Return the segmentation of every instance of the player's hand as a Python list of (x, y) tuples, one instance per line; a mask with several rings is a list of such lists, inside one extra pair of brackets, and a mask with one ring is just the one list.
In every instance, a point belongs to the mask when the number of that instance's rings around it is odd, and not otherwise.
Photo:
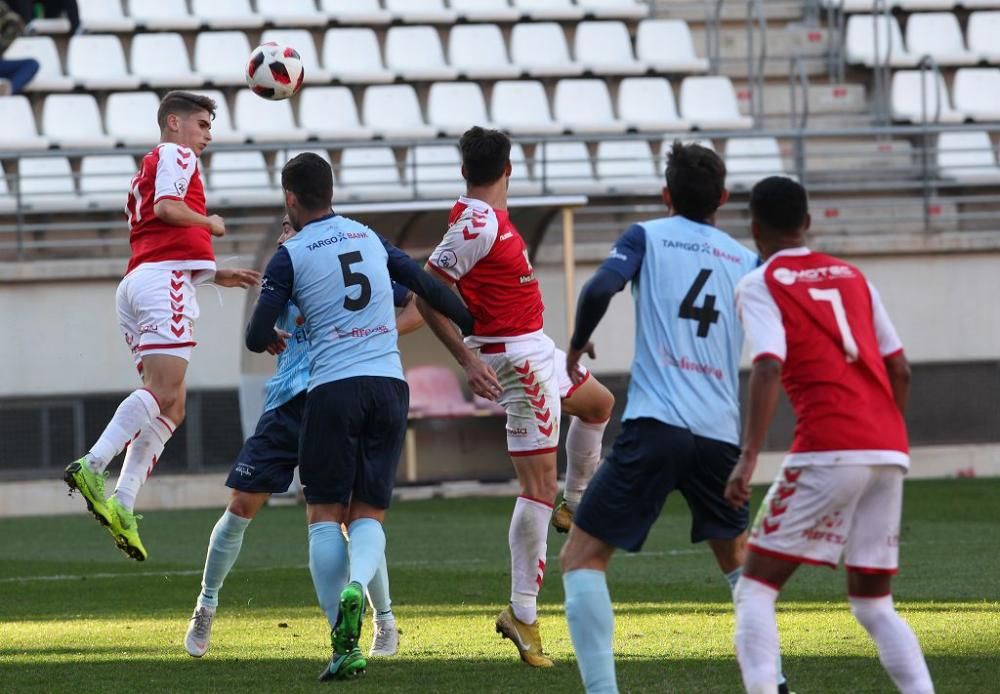
[(276, 356), (281, 354), (287, 347), (287, 340), (291, 337), (291, 333), (277, 328), (275, 328), (277, 339), (266, 347), (267, 353)]
[(567, 351), (566, 362), (566, 366), (567, 372), (573, 384), (578, 385), (583, 382), (585, 375), (583, 370), (579, 364), (581, 358), (585, 354), (592, 359), (596, 358), (595, 349), (593, 343), (588, 341), (582, 349), (575, 349), (571, 348)]
[(220, 237), (224, 236), (226, 232), (224, 218), (218, 215), (212, 215), (208, 217), (208, 227), (210, 232), (213, 236)]
[(502, 393), (503, 389), (494, 370), (488, 364), (477, 358), (472, 358), (464, 367), (468, 383), (473, 392), (482, 397), (492, 401), (498, 400)]
[(730, 474), (724, 493), (724, 497), (728, 503), (735, 508), (740, 508), (748, 502), (751, 494), (750, 481), (756, 465), (756, 459), (743, 454)]
[(236, 268), (221, 268), (216, 271), (214, 282), (218, 285), (223, 287), (238, 288), (246, 289), (253, 286), (257, 286), (260, 282), (261, 277), (260, 273), (253, 270)]

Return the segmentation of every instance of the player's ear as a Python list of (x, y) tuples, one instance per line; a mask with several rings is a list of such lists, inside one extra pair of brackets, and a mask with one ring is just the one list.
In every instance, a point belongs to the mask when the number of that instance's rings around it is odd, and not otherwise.
[(509, 178), (512, 176), (512, 162), (508, 159), (504, 168), (504, 174), (503, 172), (504, 177)]
[(720, 207), (724, 206), (728, 201), (730, 196), (729, 190), (724, 188), (720, 197), (719, 206)]
[(804, 219), (804, 224), (802, 230), (803, 234), (809, 231), (811, 227), (811, 215), (807, 212)]
[(285, 201), (285, 205), (287, 210), (294, 209), (297, 205), (297, 199), (294, 193), (286, 189), (284, 191)]
[(666, 186), (664, 186), (661, 191), (662, 200), (666, 208), (671, 209), (673, 208), (671, 194), (669, 188)]

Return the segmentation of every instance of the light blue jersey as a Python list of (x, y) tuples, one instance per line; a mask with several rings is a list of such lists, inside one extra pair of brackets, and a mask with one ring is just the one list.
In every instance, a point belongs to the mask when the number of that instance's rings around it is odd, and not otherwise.
[(326, 383), (358, 376), (377, 376), (404, 379), (398, 349), (392, 286), (387, 265), (388, 252), (382, 239), (368, 227), (347, 218), (332, 214), (308, 223), (293, 237), (284, 242), (269, 264), (262, 287), (261, 302), (291, 299), (304, 317), (309, 343), (309, 390)]
[(735, 310), (735, 287), (739, 280), (758, 265), (758, 257), (723, 231), (675, 215), (633, 226), (621, 237), (603, 266), (632, 281), (636, 315), (636, 346), (623, 421), (646, 417), (688, 429), (696, 435), (734, 444), (739, 444), (739, 363), (744, 333)]
[(280, 407), (307, 389), (309, 378), (308, 336), (300, 313), (293, 303), (288, 303), (287, 308), (277, 322), (276, 327), (291, 334), (287, 341), (287, 348), (278, 356), (275, 374), (266, 382), (264, 412)]

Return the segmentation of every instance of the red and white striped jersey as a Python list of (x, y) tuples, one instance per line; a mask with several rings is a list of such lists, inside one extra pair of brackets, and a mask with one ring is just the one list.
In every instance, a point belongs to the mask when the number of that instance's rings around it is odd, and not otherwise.
[(174, 270), (215, 270), (215, 264), (210, 231), (203, 227), (185, 227), (170, 225), (157, 218), (154, 212), (154, 203), (166, 199), (183, 201), (193, 212), (206, 215), (206, 199), (197, 156), (188, 148), (172, 143), (162, 143), (143, 157), (139, 170), (132, 179), (125, 209), (130, 229), (130, 242), (132, 253), (127, 269), (128, 273), (142, 265), (157, 265)]
[(544, 307), (538, 282), (529, 259), (525, 242), (511, 222), (507, 210), (496, 210), (483, 201), (462, 196), (453, 207), (449, 219), (449, 228), (428, 261), (430, 267), (448, 282), (455, 284), (475, 320), (474, 337), (512, 337), (534, 333), (542, 329)]
[(783, 362), (782, 380), (797, 418), (793, 444), (784, 464), (790, 467), (839, 464), (909, 464), (907, 431), (901, 414), (896, 405), (883, 359), (902, 352), (902, 344), (875, 289), (857, 268), (833, 256), (797, 248), (781, 251), (741, 280), (737, 288), (737, 304), (754, 360), (773, 358)]

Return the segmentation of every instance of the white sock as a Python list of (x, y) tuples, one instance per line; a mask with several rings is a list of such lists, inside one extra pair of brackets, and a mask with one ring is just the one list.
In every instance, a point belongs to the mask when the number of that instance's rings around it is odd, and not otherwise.
[(115, 498), (130, 511), (133, 510), (138, 492), (151, 473), (176, 427), (176, 425), (162, 414), (154, 418), (129, 445), (114, 493)]
[(121, 402), (111, 420), (97, 441), (87, 454), (88, 463), (93, 471), (99, 473), (103, 472), (111, 462), (133, 437), (137, 436), (160, 412), (159, 405), (154, 395), (148, 389), (142, 388), (133, 392)]
[(511, 595), (510, 600), (515, 617), (526, 624), (534, 624), (537, 620), (537, 598), (543, 581), (546, 559), (548, 526), (553, 506), (519, 495), (516, 502), (510, 525), (508, 538), (511, 555)]
[(597, 423), (586, 422), (575, 416), (569, 426), (566, 439), (567, 467), (565, 484), (563, 497), (571, 511), (575, 511), (601, 459), (603, 435), (609, 420)]
[(737, 657), (747, 692), (776, 692), (778, 685), (777, 659), (779, 654), (779, 638), (776, 619), (775, 606), (778, 591), (758, 581), (744, 576), (739, 581), (735, 590), (736, 618), (735, 644)]
[(934, 689), (926, 663), (916, 636), (905, 620), (901, 618), (895, 610), (891, 595), (876, 598), (848, 597), (852, 612), (857, 620), (868, 632), (876, 643), (882, 664), (902, 694), (933, 694)]

